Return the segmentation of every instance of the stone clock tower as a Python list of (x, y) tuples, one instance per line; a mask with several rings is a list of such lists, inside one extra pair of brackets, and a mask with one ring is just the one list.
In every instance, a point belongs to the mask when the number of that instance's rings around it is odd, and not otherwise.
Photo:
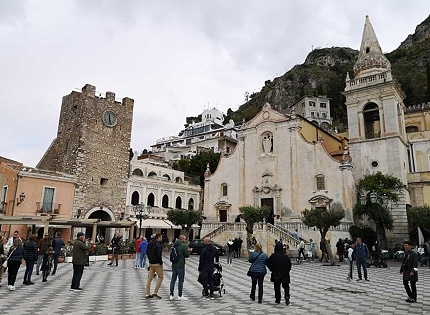
[(117, 101), (113, 92), (106, 92), (105, 97), (99, 96), (94, 86), (86, 84), (80, 92), (74, 91), (63, 97), (57, 136), (39, 163), (37, 167), (41, 169), (52, 170), (76, 175), (77, 179), (74, 200), (73, 216), (99, 218), (103, 220), (118, 220), (120, 213), (125, 211), (126, 184), (129, 168), (129, 153), (131, 134), (134, 101), (129, 98), (123, 98), (121, 102)]
[[(346, 78), (346, 86), (345, 91), (348, 120), (350, 152), (353, 160), (353, 175), (356, 182), (364, 176), (372, 174), (378, 171), (388, 175), (393, 175), (401, 180), (406, 186), (407, 182), (406, 176), (408, 169), (407, 146), (404, 118), (404, 101), (405, 95), (398, 82), (392, 77), (390, 61), (384, 56), (368, 16), (366, 17), (363, 36), (358, 59), (354, 67), (354, 79)], [(408, 237), (408, 229), (406, 213), (406, 204), (409, 204), (409, 193), (405, 190), (400, 196), (400, 202), (390, 205), (394, 221), (394, 232), (391, 236), (387, 234), (392, 241), (402, 241)]]

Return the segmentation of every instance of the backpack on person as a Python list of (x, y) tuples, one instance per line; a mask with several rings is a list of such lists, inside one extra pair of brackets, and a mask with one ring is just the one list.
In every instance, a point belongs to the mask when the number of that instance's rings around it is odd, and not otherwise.
[(179, 261), (180, 257), (178, 250), (178, 246), (173, 246), (170, 253), (170, 262), (175, 263), (177, 263)]

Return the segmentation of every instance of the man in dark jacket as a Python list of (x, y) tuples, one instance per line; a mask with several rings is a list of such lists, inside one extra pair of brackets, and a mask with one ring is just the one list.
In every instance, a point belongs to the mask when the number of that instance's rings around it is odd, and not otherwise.
[(39, 241), (38, 246), (38, 260), (36, 266), (36, 275), (39, 275), (40, 266), (42, 262), (44, 255), (48, 250), (49, 247), (51, 247), (51, 242), (49, 233), (46, 233), (44, 238)]
[[(416, 282), (418, 281), (418, 254), (412, 250), (410, 241), (405, 241), (404, 244), (405, 255), (400, 271), (403, 275), (403, 283), (408, 296), (405, 302), (414, 303), (418, 300), (417, 299)], [(410, 281), (410, 287), (408, 286)]]
[[(218, 264), (219, 260), (219, 256), (218, 251), (209, 238), (205, 238), (203, 242), (204, 246), (201, 252), (199, 263), (198, 271), (202, 274), (202, 283), (205, 297), (213, 300), (214, 298), (213, 292), (214, 292), (213, 278), (214, 268), (214, 259)], [(209, 293), (208, 293), (208, 285), (209, 287)]]
[(339, 258), (339, 262), (343, 262), (344, 260), (345, 243), (344, 242), (340, 237), (337, 243), (336, 242), (336, 247)]
[[(148, 246), (147, 253), (149, 264), (149, 273), (147, 281), (146, 289), (147, 293), (146, 298), (156, 298), (161, 299), (161, 297), (157, 294), (161, 286), (162, 282), (164, 278), (162, 256), (162, 252), (163, 248), (162, 241), (162, 234), (156, 234), (154, 238), (149, 242)], [(154, 293), (150, 294), (151, 283), (154, 277), (155, 272), (157, 274), (158, 278), (155, 288)]]
[(24, 248), (24, 259), (26, 263), (26, 269), (25, 271), (23, 284), (27, 285), (31, 285), (35, 283), (31, 281), (31, 278), (35, 262), (38, 258), (38, 248), (36, 243), (37, 237), (35, 234), (31, 234), (28, 241), (26, 241), (23, 246)]
[(290, 287), (289, 289), (290, 278), (291, 262), (289, 257), (283, 253), (283, 247), (282, 243), (277, 243), (275, 246), (275, 252), (270, 257), (267, 262), (267, 266), (271, 272), (271, 280), (274, 284), (275, 298), (275, 303), (279, 304), (281, 299), (281, 283), (284, 290), (285, 303), (288, 305), (290, 304)]
[(361, 266), (363, 269), (364, 273), (364, 277), (366, 281), (369, 281), (367, 271), (367, 265), (366, 260), (369, 256), (369, 251), (367, 245), (363, 243), (362, 242), (361, 238), (357, 238), (356, 240), (356, 244), (354, 248), (354, 252), (355, 256), (358, 275), (358, 277), (357, 281), (361, 281), (362, 279)]
[(187, 298), (182, 295), (184, 279), (185, 275), (185, 259), (189, 257), (192, 249), (188, 247), (187, 242), (186, 244), (187, 239), (184, 235), (180, 235), (179, 238), (175, 241), (174, 246), (176, 249), (179, 256), (178, 262), (174, 263), (172, 261), (172, 276), (170, 284), (170, 300), (174, 300), (174, 289), (177, 277), (179, 278), (178, 289), (178, 300), (187, 300)]
[(85, 238), (85, 234), (81, 232), (77, 232), (77, 238), (74, 243), (73, 246), (72, 260), (73, 266), (73, 276), (70, 291), (79, 291), (83, 289), (80, 286), (80, 281), (82, 277), (85, 263), (86, 263), (86, 253), (89, 249), (84, 242)]
[(66, 244), (64, 242), (61, 238), (61, 234), (60, 233), (56, 233), (56, 236), (54, 240), (53, 241), (52, 246), (54, 250), (53, 263), (54, 261), (54, 268), (52, 272), (52, 275), (55, 275), (57, 269), (58, 261), (59, 255), (60, 257), (62, 247)]

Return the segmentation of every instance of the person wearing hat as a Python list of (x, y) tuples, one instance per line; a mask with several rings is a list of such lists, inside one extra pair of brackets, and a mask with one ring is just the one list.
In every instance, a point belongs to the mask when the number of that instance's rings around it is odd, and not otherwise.
[(39, 272), (41, 264), (43, 260), (44, 255), (48, 250), (48, 248), (52, 246), (49, 233), (46, 233), (44, 238), (39, 241), (38, 246), (38, 259), (36, 267), (36, 275), (39, 275)]
[(81, 232), (77, 232), (77, 238), (73, 245), (72, 259), (73, 267), (73, 274), (71, 286), (70, 291), (79, 291), (83, 289), (80, 287), (80, 283), (83, 273), (84, 268), (86, 261), (86, 253), (89, 249), (84, 242), (85, 238), (85, 234)]

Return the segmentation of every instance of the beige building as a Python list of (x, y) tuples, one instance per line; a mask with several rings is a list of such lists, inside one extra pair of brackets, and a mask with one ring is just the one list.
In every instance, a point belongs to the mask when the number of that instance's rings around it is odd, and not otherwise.
[[(200, 186), (189, 184), (185, 179), (183, 172), (171, 169), (160, 157), (148, 155), (138, 156), (136, 154), (130, 162), (130, 176), (127, 183), (127, 201), (125, 215), (126, 220), (136, 221), (136, 236), (140, 227), (140, 222), (135, 213), (136, 205), (140, 205), (144, 206), (144, 213), (148, 215), (147, 219), (142, 221), (142, 234), (149, 238), (152, 234), (161, 233), (166, 236), (172, 241), (180, 235), (183, 230), (181, 226), (177, 226), (167, 219), (167, 211), (170, 209), (183, 209), (200, 210), (200, 194), (201, 190)], [(193, 234), (199, 232), (192, 229)]]

